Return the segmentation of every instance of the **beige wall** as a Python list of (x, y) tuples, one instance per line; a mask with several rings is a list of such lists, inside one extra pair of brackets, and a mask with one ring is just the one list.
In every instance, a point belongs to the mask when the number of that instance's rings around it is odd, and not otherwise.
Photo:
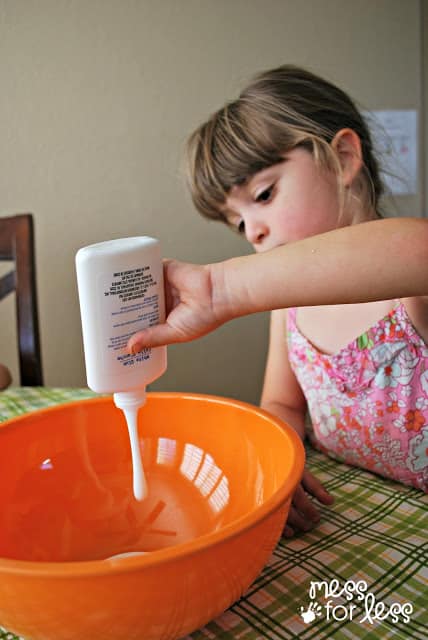
[[(369, 109), (422, 108), (420, 0), (185, 0), (0, 0), (0, 215), (29, 211), (35, 213), (42, 344), (46, 384), (58, 386), (85, 385), (73, 255), (80, 246), (115, 237), (146, 234), (161, 238), (164, 254), (195, 262), (213, 261), (248, 251), (244, 242), (223, 228), (200, 219), (191, 206), (182, 181), (180, 165), (184, 139), (197, 124), (236, 92), (255, 71), (288, 62), (305, 65), (339, 83)], [(198, 342), (169, 348), (169, 372), (153, 387), (218, 393), (258, 402), (267, 342), (267, 316), (255, 316), (236, 321)], [(17, 383), (17, 373), (12, 316), (12, 299), (0, 307), (0, 357), (11, 366)], [(417, 196), (397, 199), (397, 209), (406, 214), (422, 212), (422, 188)]]

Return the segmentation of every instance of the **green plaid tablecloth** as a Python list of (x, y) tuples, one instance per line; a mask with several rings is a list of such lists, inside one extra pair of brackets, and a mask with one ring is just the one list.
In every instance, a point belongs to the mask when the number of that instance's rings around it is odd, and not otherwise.
[[(335, 497), (335, 505), (321, 509), (322, 519), (318, 527), (311, 532), (302, 534), (290, 540), (281, 540), (261, 574), (243, 597), (221, 616), (187, 637), (186, 640), (220, 639), (225, 640), (299, 640), (355, 639), (380, 640), (397, 639), (426, 640), (428, 636), (428, 569), (427, 496), (415, 489), (382, 479), (370, 473), (338, 463), (308, 448), (308, 467)], [(91, 391), (80, 389), (19, 388), (0, 393), (0, 421), (41, 407), (92, 396)], [(348, 594), (354, 584), (360, 581), (362, 597), (358, 600), (357, 595), (325, 598), (320, 591), (310, 594), (311, 582), (324, 582), (333, 587), (336, 579), (336, 593), (348, 583)], [(15, 636), (0, 627), (0, 640), (17, 640)], [(404, 608), (394, 611), (390, 612), (392, 603), (398, 603)], [(378, 620), (373, 616), (376, 605), (382, 612)]]

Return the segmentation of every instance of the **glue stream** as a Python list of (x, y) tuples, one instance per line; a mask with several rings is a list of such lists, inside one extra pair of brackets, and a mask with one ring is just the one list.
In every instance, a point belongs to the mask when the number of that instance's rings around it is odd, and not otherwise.
[(146, 401), (146, 386), (165, 373), (167, 363), (166, 347), (147, 348), (134, 356), (126, 352), (127, 341), (135, 332), (164, 321), (165, 311), (162, 262), (158, 240), (147, 236), (118, 239), (99, 243), (81, 248), (76, 255), (76, 267), (88, 388), (98, 393), (113, 393), (114, 404), (123, 411), (127, 422), (132, 454), (134, 496), (138, 500), (143, 500), (147, 494), (147, 486), (142, 461), (138, 431), (138, 410)]

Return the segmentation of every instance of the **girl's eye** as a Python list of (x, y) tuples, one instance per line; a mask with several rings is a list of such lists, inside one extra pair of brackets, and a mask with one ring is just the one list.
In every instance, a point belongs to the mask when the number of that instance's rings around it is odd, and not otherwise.
[(260, 192), (256, 197), (256, 202), (259, 202), (263, 203), (268, 202), (271, 198), (273, 189), (273, 185), (268, 188)]

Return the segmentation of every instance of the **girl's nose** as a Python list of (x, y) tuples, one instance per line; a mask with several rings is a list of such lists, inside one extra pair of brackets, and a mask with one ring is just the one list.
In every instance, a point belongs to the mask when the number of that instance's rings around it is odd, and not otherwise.
[(264, 222), (255, 220), (251, 221), (245, 220), (245, 229), (246, 237), (249, 242), (254, 245), (260, 245), (267, 236), (269, 231), (267, 226)]

